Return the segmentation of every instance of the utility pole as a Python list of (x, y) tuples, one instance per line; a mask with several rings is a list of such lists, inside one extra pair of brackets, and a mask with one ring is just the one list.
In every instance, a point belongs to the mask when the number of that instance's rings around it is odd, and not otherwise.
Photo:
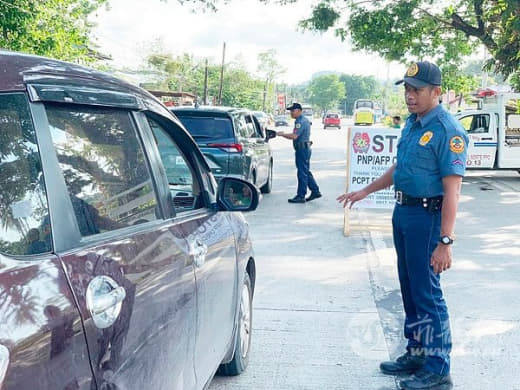
[(263, 106), (262, 111), (264, 111), (265, 113), (266, 107), (266, 102), (267, 92), (268, 80), (267, 78), (264, 85), (263, 96)]
[(204, 85), (203, 102), (204, 106), (208, 104), (207, 100), (208, 94), (208, 61), (206, 58), (205, 64), (205, 68)]
[(225, 41), (223, 45), (222, 62), (221, 69), (220, 82), (218, 98), (218, 104), (221, 105), (222, 105), (222, 95), (223, 83), (224, 71), (225, 57), (226, 45)]

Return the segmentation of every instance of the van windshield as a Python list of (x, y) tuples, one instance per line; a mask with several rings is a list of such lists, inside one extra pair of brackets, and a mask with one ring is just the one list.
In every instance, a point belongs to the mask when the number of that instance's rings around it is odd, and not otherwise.
[(356, 104), (356, 109), (359, 108), (369, 108), (373, 109), (374, 108), (374, 104), (372, 101), (368, 100), (363, 100), (361, 101), (357, 101)]
[(194, 138), (198, 140), (234, 138), (232, 124), (230, 119), (226, 117), (210, 117), (188, 116), (181, 116), (176, 113), (179, 119)]

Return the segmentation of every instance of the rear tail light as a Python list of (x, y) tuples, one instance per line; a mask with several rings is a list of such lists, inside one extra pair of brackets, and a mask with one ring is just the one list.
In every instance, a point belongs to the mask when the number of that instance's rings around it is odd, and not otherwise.
[(233, 143), (215, 143), (211, 144), (206, 145), (211, 148), (218, 148), (227, 152), (232, 153), (241, 153), (243, 149), (242, 145), (241, 144)]

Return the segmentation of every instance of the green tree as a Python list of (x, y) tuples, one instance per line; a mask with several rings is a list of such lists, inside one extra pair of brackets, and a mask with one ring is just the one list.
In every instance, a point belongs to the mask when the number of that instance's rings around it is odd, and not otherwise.
[(328, 75), (323, 75), (313, 78), (308, 88), (309, 96), (311, 103), (322, 111), (336, 107), (339, 101), (345, 97), (345, 85), (340, 80), (338, 75), (334, 74), (330, 74)]
[(53, 57), (64, 60), (90, 62), (100, 57), (89, 39), (89, 33), (93, 25), (88, 21), (88, 17), (102, 5), (106, 4), (108, 0), (47, 0), (43, 1), (25, 0), (9, 0), (0, 2), (0, 47), (12, 50)]
[(286, 71), (276, 59), (276, 50), (271, 49), (265, 52), (259, 53), (258, 58), (258, 66), (257, 71), (261, 76), (264, 80), (263, 101), (262, 106), (262, 110), (266, 111), (266, 100), (273, 101), (274, 99), (274, 83), (279, 76), (283, 75)]
[(324, 31), (331, 29), (342, 39), (350, 37), (355, 49), (378, 53), (386, 59), (407, 62), (414, 58), (433, 57), (440, 65), (459, 68), (465, 56), (472, 54), (478, 45), (485, 46), (491, 57), (486, 63), (486, 67), (508, 77), (520, 71), (520, 2), (516, 0), (452, 0), (439, 3), (433, 0), (390, 0), (386, 1), (340, 0), (321, 0), (313, 9), (310, 17), (301, 22), (302, 27), (313, 30)]
[[(147, 56), (147, 63), (150, 70), (158, 75), (156, 82), (146, 84), (142, 86), (149, 89), (190, 92), (203, 97), (204, 85), (205, 60), (196, 58), (188, 53), (174, 56), (170, 54), (155, 52)], [(240, 60), (235, 60), (225, 65), (222, 98), (222, 105), (248, 108), (256, 110), (262, 109), (263, 101), (263, 92), (265, 80), (254, 77)], [(220, 65), (208, 61), (208, 96), (217, 96), (220, 82)]]
[(379, 85), (376, 79), (371, 76), (367, 77), (367, 76), (352, 75), (342, 74), (338, 79), (345, 85), (346, 96), (342, 103), (347, 115), (353, 115), (353, 106), (356, 99), (379, 99), (381, 94)]

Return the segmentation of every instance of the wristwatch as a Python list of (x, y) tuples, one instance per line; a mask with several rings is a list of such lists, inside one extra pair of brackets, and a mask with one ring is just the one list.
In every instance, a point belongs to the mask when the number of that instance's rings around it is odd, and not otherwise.
[(441, 236), (440, 241), (443, 245), (452, 245), (454, 242), (454, 240), (449, 236)]

